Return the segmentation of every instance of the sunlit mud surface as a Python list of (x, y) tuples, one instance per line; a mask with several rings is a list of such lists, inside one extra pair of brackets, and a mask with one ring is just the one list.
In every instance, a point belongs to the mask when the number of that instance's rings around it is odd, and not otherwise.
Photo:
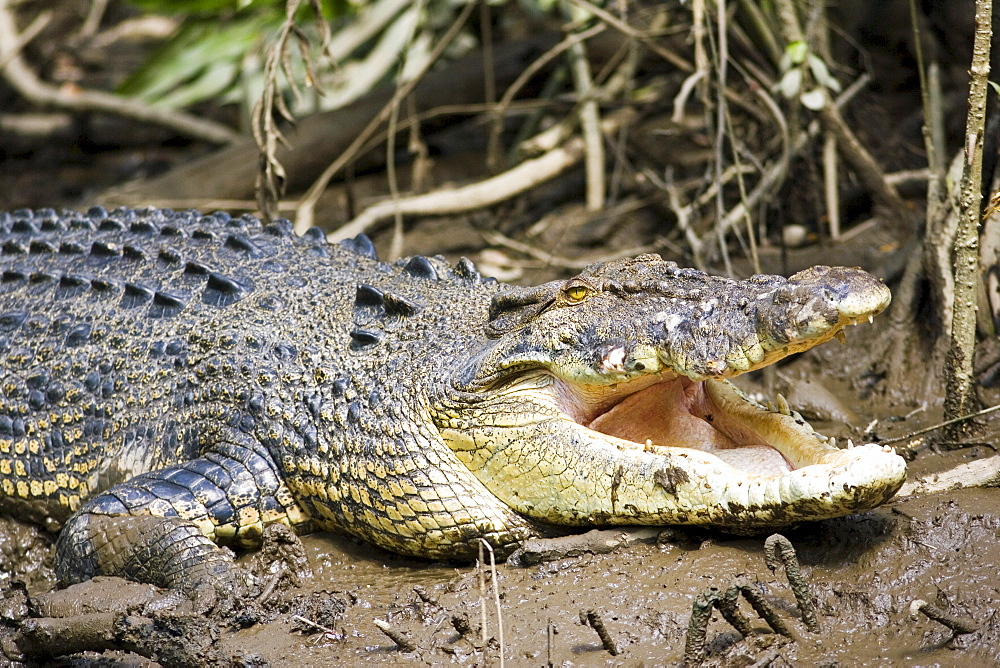
[[(730, 665), (747, 665), (769, 654), (799, 665), (838, 664), (844, 665), (991, 664), (1000, 661), (1000, 579), (997, 567), (1000, 492), (975, 490), (899, 503), (873, 513), (802, 528), (786, 533), (796, 547), (820, 613), (821, 633), (811, 635), (801, 624), (784, 573), (772, 574), (764, 565), (762, 540), (714, 536), (701, 542), (634, 546), (615, 554), (568, 558), (525, 569), (498, 566), (506, 659), (514, 665), (639, 663), (651, 664), (680, 662), (692, 601), (701, 590), (713, 585), (725, 588), (738, 573), (761, 585), (771, 602), (803, 638), (790, 644), (755, 621), (757, 635), (745, 642), (716, 614), (709, 626), (710, 657), (724, 655)], [(306, 541), (318, 573), (314, 584), (350, 601), (346, 614), (334, 627), (339, 637), (289, 635), (285, 621), (242, 632), (233, 640), (277, 662), (481, 663), (498, 659), (499, 635), (493, 591), (486, 586), (487, 638), (495, 638), (483, 650), (481, 633), (465, 639), (454, 628), (452, 617), (465, 615), (477, 631), (482, 618), (479, 578), (472, 568), (402, 562), (364, 548), (317, 536)], [(979, 622), (982, 630), (949, 643), (952, 633), (935, 621), (910, 618), (909, 605), (917, 597)], [(609, 656), (592, 628), (580, 624), (580, 611), (598, 610), (621, 653), (616, 657)], [(371, 622), (376, 618), (386, 620), (413, 640), (418, 650), (403, 655)], [(550, 651), (547, 632), (550, 622), (555, 630)], [(413, 589), (422, 585), (426, 603)]]
[[(669, 543), (631, 546), (613, 554), (570, 557), (527, 568), (497, 566), (505, 659), (512, 665), (670, 664), (681, 661), (693, 598), (708, 586), (728, 587), (735, 575), (743, 574), (756, 584), (801, 638), (791, 643), (755, 619), (755, 635), (744, 641), (716, 612), (708, 628), (709, 660), (721, 660), (723, 665), (748, 665), (767, 657), (797, 665), (989, 665), (1000, 661), (1000, 575), (997, 568), (1000, 490), (962, 490), (898, 502), (868, 514), (801, 527), (785, 533), (795, 546), (820, 613), (821, 633), (809, 633), (802, 623), (783, 572), (771, 573), (764, 564), (762, 540), (713, 534), (676, 534)], [(271, 622), (221, 636), (221, 656), (257, 656), (275, 665), (380, 663), (393, 665), (452, 662), (471, 665), (497, 664), (500, 645), (496, 602), (488, 578), (483, 590), (474, 567), (403, 559), (337, 536), (317, 535), (304, 539), (315, 573), (304, 590), (325, 593), (347, 605), (344, 614), (320, 621), (330, 634), (283, 614)], [(910, 618), (911, 600), (920, 598), (979, 624), (980, 631), (951, 640), (951, 631), (925, 617)], [(620, 651), (612, 658), (593, 629), (580, 623), (580, 612), (596, 609)], [(416, 650), (403, 653), (372, 621), (381, 618), (412, 641)], [(4, 543), (25, 530), (5, 521), (0, 538)], [(464, 637), (456, 630), (455, 619), (467, 619), (470, 629)], [(141, 657), (119, 655), (127, 664), (148, 665)], [(43, 540), (30, 548), (38, 553), (46, 550)], [(486, 642), (481, 629), (484, 608), (487, 622)]]

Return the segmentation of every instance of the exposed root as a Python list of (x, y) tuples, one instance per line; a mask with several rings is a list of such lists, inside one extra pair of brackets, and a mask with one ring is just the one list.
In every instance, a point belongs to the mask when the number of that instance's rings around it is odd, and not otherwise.
[(952, 630), (956, 635), (975, 633), (979, 630), (979, 626), (968, 619), (949, 614), (937, 607), (921, 599), (915, 599), (910, 605), (910, 615), (915, 618), (918, 613), (921, 613), (927, 617), (942, 624)]
[(452, 615), (451, 620), (452, 625), (461, 637), (472, 642), (475, 631), (467, 614), (464, 613)]
[(753, 632), (750, 621), (739, 611), (738, 602), (740, 591), (739, 587), (733, 585), (717, 598), (715, 606), (720, 612), (726, 621), (731, 625), (744, 637), (749, 637)]
[(794, 548), (787, 538), (779, 534), (773, 534), (765, 540), (765, 562), (769, 569), (773, 572), (777, 569), (779, 560), (784, 565), (787, 578), (794, 594), (804, 622), (809, 630), (816, 634), (821, 630), (815, 611), (815, 604), (808, 592), (808, 587), (801, 573)]
[(700, 665), (705, 657), (705, 649), (707, 634), (707, 626), (716, 603), (718, 592), (717, 588), (709, 588), (698, 595), (695, 599), (686, 635), (683, 662), (684, 667)]
[(766, 601), (761, 593), (747, 578), (741, 576), (735, 579), (735, 585), (757, 614), (777, 633), (796, 640), (798, 639), (797, 634), (780, 618)]
[[(765, 599), (758, 587), (742, 574), (724, 592), (717, 587), (710, 587), (701, 592), (695, 599), (686, 635), (683, 666), (699, 666), (705, 657), (707, 630), (713, 608), (717, 609), (728, 623), (744, 638), (753, 636), (753, 625), (738, 609), (738, 599), (741, 594), (755, 611), (771, 628), (774, 632), (796, 641), (800, 639), (797, 633), (779, 616)], [(765, 561), (773, 572), (779, 563), (783, 564), (804, 622), (809, 630), (815, 633), (820, 630), (814, 603), (808, 592), (808, 586), (800, 571), (794, 549), (788, 539), (775, 533), (765, 541)]]
[(414, 641), (403, 633), (393, 628), (387, 621), (379, 619), (373, 619), (374, 625), (396, 644), (399, 650), (403, 652), (412, 652), (416, 650), (417, 646)]
[(618, 647), (605, 626), (602, 619), (596, 610), (591, 609), (586, 611), (581, 611), (580, 614), (581, 623), (588, 625), (596, 631), (602, 643), (604, 649), (613, 656), (617, 656), (619, 653)]

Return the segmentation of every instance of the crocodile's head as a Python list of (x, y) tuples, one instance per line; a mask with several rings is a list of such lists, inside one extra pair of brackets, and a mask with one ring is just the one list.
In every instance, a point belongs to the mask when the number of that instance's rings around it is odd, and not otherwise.
[(740, 532), (763, 530), (803, 520), (823, 519), (870, 509), (890, 499), (905, 479), (905, 462), (890, 450), (873, 444), (839, 449), (833, 440), (816, 433), (779, 395), (776, 407), (759, 405), (725, 380), (844, 334), (844, 327), (868, 320), (889, 305), (890, 292), (879, 280), (858, 269), (815, 267), (788, 278), (761, 275), (742, 281), (714, 277), (648, 256), (596, 265), (570, 280), (499, 293), (492, 301), (488, 331), (491, 341), (452, 380), (454, 394), (437, 419), (442, 435), (456, 454), (495, 495), (521, 514), (555, 524), (709, 524)]

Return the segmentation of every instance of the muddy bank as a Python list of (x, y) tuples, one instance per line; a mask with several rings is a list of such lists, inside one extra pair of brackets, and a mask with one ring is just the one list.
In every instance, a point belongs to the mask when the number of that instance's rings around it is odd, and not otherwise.
[[(636, 544), (610, 554), (582, 554), (525, 568), (497, 565), (505, 659), (512, 665), (648, 665), (680, 663), (693, 599), (709, 586), (727, 587), (735, 575), (746, 575), (800, 638), (795, 643), (771, 632), (744, 602), (741, 609), (753, 620), (754, 634), (743, 641), (716, 611), (708, 627), (709, 661), (744, 666), (765, 659), (797, 665), (845, 665), (988, 664), (1000, 661), (1000, 581), (995, 562), (1000, 524), (1000, 490), (965, 490), (900, 501), (868, 514), (804, 526), (786, 533), (797, 549), (812, 596), (817, 600), (821, 633), (806, 630), (783, 572), (772, 573), (764, 564), (763, 540), (699, 532), (670, 532), (657, 544)], [(483, 587), (474, 567), (404, 559), (338, 536), (319, 534), (303, 539), (315, 575), (287, 597), (263, 623), (240, 630), (205, 624), (185, 625), (186, 642), (203, 648), (205, 660), (242, 665), (286, 665), (379, 663), (387, 665), (438, 663), (496, 664), (500, 648), (496, 598), (488, 579)], [(912, 619), (909, 610), (912, 600), (921, 598), (978, 624), (979, 631), (953, 639), (949, 629), (924, 617)], [(581, 612), (597, 610), (619, 653), (612, 658), (593, 628), (581, 624)], [(375, 625), (382, 620), (413, 649), (405, 652)], [(118, 653), (116, 658), (142, 666), (143, 658)], [(25, 529), (4, 523), (4, 538)], [(33, 588), (46, 587), (46, 578), (32, 580)], [(76, 666), (99, 660), (92, 654)], [(487, 632), (481, 627), (485, 608)]]
[[(762, 541), (707, 534), (687, 541), (634, 546), (613, 554), (567, 558), (524, 569), (498, 566), (506, 659), (515, 665), (573, 664), (580, 665), (675, 663), (682, 659), (685, 632), (694, 596), (710, 585), (726, 587), (734, 575), (746, 574), (801, 636), (801, 643), (789, 643), (767, 632), (763, 622), (753, 621), (758, 634), (740, 643), (734, 630), (716, 614), (709, 627), (710, 656), (725, 656), (728, 665), (748, 665), (770, 653), (798, 665), (886, 665), (984, 663), (1000, 662), (1000, 582), (995, 565), (1000, 491), (974, 490), (899, 503), (866, 515), (804, 527), (787, 533), (797, 548), (813, 596), (817, 599), (822, 632), (812, 635), (803, 627), (783, 573), (772, 574), (764, 564)], [(399, 562), (382, 567), (383, 555), (319, 537), (307, 541), (324, 585), (351, 580), (351, 586), (332, 587), (353, 601), (336, 628), (344, 637), (290, 645), (277, 660), (398, 663), (477, 662), (498, 654), (492, 642), (480, 653), (481, 635), (464, 638), (455, 630), (454, 617), (467, 617), (475, 629), (481, 622), (480, 585), (472, 569)], [(909, 605), (917, 597), (978, 621), (982, 630), (950, 644), (950, 631), (934, 621), (910, 618)], [(597, 609), (621, 654), (612, 660), (593, 629), (580, 623), (580, 611)], [(371, 622), (383, 618), (414, 640), (417, 650), (403, 655)], [(487, 589), (488, 637), (498, 637), (493, 596)], [(263, 648), (278, 640), (267, 627), (247, 632)], [(550, 622), (555, 631), (549, 653), (548, 630)], [(428, 602), (412, 590), (420, 585)]]

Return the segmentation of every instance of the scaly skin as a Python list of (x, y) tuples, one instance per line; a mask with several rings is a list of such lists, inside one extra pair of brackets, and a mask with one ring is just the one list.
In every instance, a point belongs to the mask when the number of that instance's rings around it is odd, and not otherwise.
[(840, 451), (786, 407), (773, 412), (745, 398), (724, 380), (817, 344), (886, 308), (890, 293), (880, 282), (859, 270), (817, 267), (791, 277), (758, 276), (742, 282), (716, 278), (648, 256), (593, 266), (576, 278), (532, 288), (509, 288), (481, 278), (470, 263), (415, 257), (389, 265), (377, 261), (366, 238), (329, 246), (317, 231), (299, 239), (285, 221), (265, 226), (250, 216), (93, 209), (86, 214), (47, 211), (0, 214), (3, 271), (0, 293), (0, 509), (60, 529), (57, 558), (63, 583), (105, 573), (193, 590), (231, 580), (235, 567), (216, 543), (255, 547), (266, 525), (281, 522), (300, 532), (318, 528), (349, 533), (400, 553), (434, 558), (472, 556), (483, 537), (501, 552), (553, 527), (598, 524), (712, 524), (735, 530), (761, 529), (866, 510), (890, 498), (906, 476), (902, 459), (873, 445)]

